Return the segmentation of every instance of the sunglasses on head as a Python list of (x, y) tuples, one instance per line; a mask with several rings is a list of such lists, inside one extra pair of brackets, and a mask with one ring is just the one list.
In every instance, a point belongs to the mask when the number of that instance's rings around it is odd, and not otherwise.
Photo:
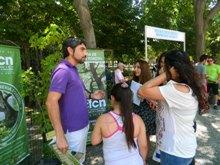
[(86, 45), (85, 40), (74, 37), (75, 38), (71, 38), (70, 37), (68, 46), (72, 47), (73, 48), (74, 48), (79, 45), (83, 43), (85, 45)]

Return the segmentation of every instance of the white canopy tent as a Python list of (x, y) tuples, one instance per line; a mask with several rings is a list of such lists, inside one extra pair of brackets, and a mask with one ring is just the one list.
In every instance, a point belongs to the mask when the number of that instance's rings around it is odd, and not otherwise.
[(185, 33), (183, 32), (171, 30), (155, 27), (149, 26), (145, 26), (145, 59), (148, 60), (147, 51), (147, 39), (149, 38), (165, 40), (176, 41), (183, 42), (184, 45), (183, 46), (184, 52), (185, 50)]

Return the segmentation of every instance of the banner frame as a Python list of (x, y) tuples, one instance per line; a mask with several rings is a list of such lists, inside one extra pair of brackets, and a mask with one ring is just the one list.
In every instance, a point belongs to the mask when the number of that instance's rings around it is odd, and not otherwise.
[[(185, 36), (185, 32), (178, 31), (167, 29), (156, 27), (145, 25), (145, 60), (149, 61), (148, 60), (147, 49), (147, 42), (148, 38), (158, 39), (161, 40), (176, 41), (183, 42), (183, 48), (184, 52), (186, 49)], [(176, 39), (172, 39), (172, 37), (167, 35), (167, 38), (166, 35), (162, 36), (157, 36), (156, 32), (154, 31), (159, 30), (163, 33), (164, 32), (166, 33), (167, 32), (171, 34), (176, 34), (173, 37), (177, 35), (182, 35), (179, 40), (178, 38)], [(152, 32), (154, 33), (152, 35), (151, 31)], [(151, 32), (149, 32), (150, 30)], [(182, 36), (182, 40), (181, 38)]]

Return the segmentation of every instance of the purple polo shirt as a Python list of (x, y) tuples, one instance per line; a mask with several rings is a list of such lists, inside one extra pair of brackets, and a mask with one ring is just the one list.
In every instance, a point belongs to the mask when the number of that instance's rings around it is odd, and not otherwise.
[(87, 126), (89, 121), (88, 117), (87, 100), (85, 94), (84, 84), (80, 78), (77, 68), (70, 63), (66, 60), (62, 60), (58, 65), (52, 74), (52, 78), (50, 87), (49, 91), (52, 91), (61, 93), (62, 95), (59, 101), (60, 114), (61, 118), (61, 122), (64, 132), (71, 132), (79, 130)]

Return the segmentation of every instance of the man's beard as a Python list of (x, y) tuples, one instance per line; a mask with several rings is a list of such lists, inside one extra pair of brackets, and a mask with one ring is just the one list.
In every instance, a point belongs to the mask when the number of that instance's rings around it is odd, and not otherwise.
[(74, 59), (78, 62), (76, 63), (83, 64), (85, 62), (86, 58), (87, 57), (84, 57), (80, 59), (76, 59), (76, 58)]
[(83, 58), (77, 62), (79, 62), (79, 64), (83, 64), (85, 62), (86, 58)]

